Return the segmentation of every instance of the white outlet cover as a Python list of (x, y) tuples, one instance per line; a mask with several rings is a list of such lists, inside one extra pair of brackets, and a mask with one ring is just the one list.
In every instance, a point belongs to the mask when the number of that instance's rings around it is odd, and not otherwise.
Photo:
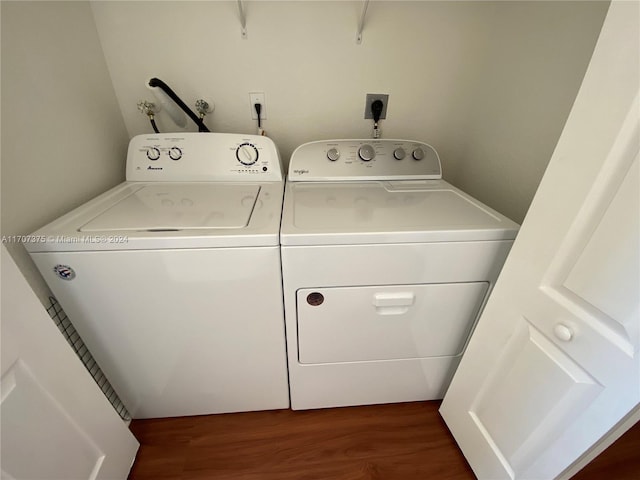
[(254, 105), (258, 103), (262, 105), (260, 116), (261, 119), (267, 119), (266, 115), (265, 94), (262, 92), (253, 92), (249, 94), (250, 100), (250, 104), (251, 118), (256, 121), (258, 118)]

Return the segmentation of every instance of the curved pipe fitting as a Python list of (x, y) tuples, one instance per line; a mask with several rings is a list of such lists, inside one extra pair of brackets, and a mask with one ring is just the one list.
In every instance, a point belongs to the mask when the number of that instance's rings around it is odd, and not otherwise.
[[(186, 113), (194, 122), (197, 125), (200, 132), (208, 132), (210, 131), (202, 121), (177, 95), (168, 85), (161, 80), (154, 77), (147, 82), (147, 86), (151, 89), (158, 100), (168, 112), (172, 119), (178, 126), (182, 127), (186, 126), (186, 120), (182, 112)], [(182, 110), (176, 109), (176, 105)]]

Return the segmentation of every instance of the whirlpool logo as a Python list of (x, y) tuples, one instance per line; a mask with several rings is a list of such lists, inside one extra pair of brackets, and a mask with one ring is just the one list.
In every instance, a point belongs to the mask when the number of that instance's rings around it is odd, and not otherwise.
[(298, 175), (307, 174), (309, 173), (309, 170), (307, 169), (295, 169), (294, 168), (293, 173)]

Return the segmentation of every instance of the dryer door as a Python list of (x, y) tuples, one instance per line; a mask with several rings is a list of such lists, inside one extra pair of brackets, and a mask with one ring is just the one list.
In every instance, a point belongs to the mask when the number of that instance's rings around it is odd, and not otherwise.
[(489, 284), (485, 282), (465, 283), (324, 288), (316, 289), (301, 289), (297, 291), (299, 363), (308, 364), (455, 356), (461, 353), (486, 295)]

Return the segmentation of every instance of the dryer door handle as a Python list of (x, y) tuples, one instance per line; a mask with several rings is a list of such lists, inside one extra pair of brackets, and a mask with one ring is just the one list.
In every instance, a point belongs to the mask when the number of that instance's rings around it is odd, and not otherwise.
[(407, 312), (414, 303), (415, 301), (415, 293), (411, 292), (386, 292), (382, 293), (375, 293), (373, 300), (373, 304), (378, 314), (383, 315), (399, 315)]

